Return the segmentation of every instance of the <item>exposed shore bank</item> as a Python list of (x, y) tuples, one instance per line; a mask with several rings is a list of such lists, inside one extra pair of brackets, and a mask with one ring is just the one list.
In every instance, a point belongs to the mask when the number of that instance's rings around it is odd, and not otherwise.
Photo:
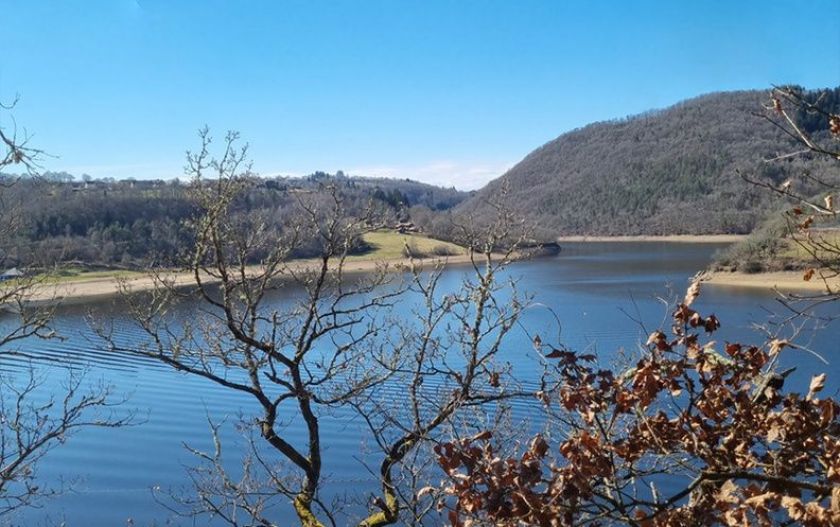
[(561, 236), (556, 239), (559, 243), (568, 242), (659, 242), (682, 243), (734, 243), (746, 239), (749, 235), (725, 234), (716, 234), (714, 235), (660, 235), (610, 236)]
[[(153, 291), (159, 282), (150, 274), (122, 278), (108, 277), (64, 281), (59, 283), (47, 283), (35, 285), (27, 296), (26, 302), (49, 304), (74, 305), (103, 301), (119, 296), (123, 286), (132, 292)], [(405, 270), (411, 261), (405, 258), (397, 259), (346, 261), (342, 273), (349, 275), (370, 273), (385, 266), (391, 271)], [(415, 265), (430, 268), (437, 265), (468, 265), (472, 260), (468, 254), (418, 259), (414, 260)], [(176, 288), (185, 288), (195, 285), (194, 275), (190, 272), (173, 272), (159, 271), (158, 275)], [(319, 262), (309, 260), (290, 263), (291, 270), (298, 273), (316, 269)], [(206, 277), (205, 283), (212, 283), (216, 280)], [(481, 255), (476, 255), (476, 259), (480, 259)]]
[[(840, 277), (821, 278), (818, 271), (809, 281), (803, 280), (803, 271), (781, 271), (750, 273), (718, 271), (704, 273), (702, 281), (706, 284), (723, 287), (756, 289), (814, 293), (827, 292), (829, 288), (833, 291), (840, 291)], [(557, 238), (558, 243), (603, 242), (657, 242), (680, 243), (736, 243), (745, 239), (750, 235), (738, 235), (722, 234), (720, 235), (666, 235), (660, 236), (648, 235), (626, 236), (565, 236)]]
[(827, 292), (827, 285), (834, 290), (840, 290), (840, 278), (836, 277), (823, 280), (817, 272), (808, 282), (803, 279), (803, 271), (783, 271), (754, 273), (750, 274), (738, 272), (717, 271), (708, 273), (703, 279), (704, 283), (714, 286), (731, 287), (738, 287), (755, 289), (808, 292), (812, 293)]
[[(121, 284), (125, 284), (132, 292), (150, 291), (156, 287), (156, 281), (150, 274), (119, 278), (108, 276), (42, 284), (35, 287), (27, 300), (36, 303), (58, 303), (65, 305), (92, 303), (116, 297), (120, 294)], [(826, 291), (826, 283), (817, 274), (809, 281), (804, 281), (802, 271), (784, 271), (748, 274), (737, 272), (716, 271), (707, 273), (702, 281), (712, 286), (789, 291), (798, 291), (816, 293)], [(597, 237), (574, 236), (558, 238), (560, 242), (652, 242), (687, 243), (731, 243), (744, 238), (739, 235), (674, 235), (670, 236), (643, 236)], [(403, 270), (410, 260), (403, 258), (392, 258), (375, 260), (359, 260), (351, 259), (346, 262), (343, 272), (349, 275), (370, 273), (385, 265), (392, 271)], [(415, 259), (417, 265), (428, 267), (440, 264), (449, 266), (466, 265), (472, 262), (467, 254)], [(188, 287), (194, 285), (194, 276), (187, 272), (160, 273), (176, 287)], [(293, 271), (300, 272), (311, 268), (317, 263), (312, 261), (300, 261), (292, 264)], [(835, 290), (840, 289), (840, 278), (830, 278), (827, 283)]]

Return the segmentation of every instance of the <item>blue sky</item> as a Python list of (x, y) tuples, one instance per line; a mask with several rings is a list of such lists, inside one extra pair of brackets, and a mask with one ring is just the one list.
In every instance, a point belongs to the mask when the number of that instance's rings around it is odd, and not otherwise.
[[(475, 188), (509, 168), (530, 151), (567, 130), (595, 121), (633, 114), (707, 92), (796, 83), (811, 87), (840, 86), (840, 1), (503, 1), (267, 1), (71, 0), (66, 1), (2, 0), (4, 53), (0, 54), (0, 101), (21, 97), (13, 120), (33, 136), (32, 143), (56, 157), (44, 161), (45, 168), (101, 177), (182, 177), (184, 151), (196, 144), (196, 129), (207, 123), (220, 138), (227, 129), (237, 129), (250, 145), (256, 170), (264, 174), (305, 174), (318, 170), (410, 178), (466, 189)], [(12, 127), (12, 115), (2, 113), (0, 126)]]

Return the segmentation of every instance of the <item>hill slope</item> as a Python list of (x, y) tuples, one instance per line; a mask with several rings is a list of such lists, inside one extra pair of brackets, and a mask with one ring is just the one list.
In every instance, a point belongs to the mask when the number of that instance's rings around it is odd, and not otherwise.
[[(778, 183), (803, 170), (822, 172), (832, 169), (825, 161), (800, 158), (781, 163), (769, 163), (763, 160), (796, 149), (777, 129), (756, 115), (768, 98), (768, 91), (743, 91), (711, 94), (688, 100), (666, 109), (647, 113), (622, 120), (597, 123), (567, 133), (535, 150), (500, 178), (492, 182), (456, 209), (457, 215), (473, 215), (478, 221), (491, 217), (487, 201), (508, 186), (508, 205), (537, 225), (542, 236), (589, 235), (745, 233), (750, 231), (772, 206), (770, 196), (743, 181), (737, 171), (771, 179)], [(833, 107), (840, 105), (840, 88), (823, 92)], [(807, 125), (817, 129), (823, 124), (806, 118)]]

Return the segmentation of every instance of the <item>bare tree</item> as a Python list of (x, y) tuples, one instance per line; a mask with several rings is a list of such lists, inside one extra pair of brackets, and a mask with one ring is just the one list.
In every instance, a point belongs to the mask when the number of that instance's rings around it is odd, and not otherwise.
[[(146, 343), (126, 349), (110, 338), (112, 347), (152, 358), (230, 390), (246, 394), (254, 401), (255, 416), (246, 423), (252, 442), (237, 478), (225, 471), (217, 423), (211, 423), (215, 448), (209, 452), (193, 450), (203, 463), (190, 472), (197, 492), (175, 500), (181, 514), (209, 514), (235, 525), (275, 525), (271, 510), (279, 497), (291, 504), (301, 525), (311, 527), (344, 523), (337, 503), (327, 502), (322, 490), (326, 480), (321, 425), (337, 411), (355, 411), (365, 420), (381, 462), (368, 468), (380, 484), (380, 492), (366, 500), (369, 512), (357, 524), (370, 527), (403, 522), (419, 525), (433, 508), (434, 473), (426, 471), (432, 464), (431, 447), (469, 411), (530, 393), (511, 381), (509, 369), (495, 361), (506, 334), (512, 330), (525, 304), (517, 295), (498, 301), (500, 272), (516, 253), (515, 224), (502, 215), (486, 244), (470, 244), (474, 276), (459, 293), (444, 296), (439, 289), (440, 269), (424, 270), (413, 264), (400, 275), (383, 264), (360, 276), (348, 273), (347, 262), (356, 239), (379, 222), (370, 214), (349, 216), (338, 188), (299, 196), (294, 217), (278, 230), (265, 218), (238, 213), (238, 203), (251, 180), (246, 148), (236, 147), (237, 134), (228, 134), (218, 157), (211, 157), (209, 132), (202, 130), (200, 151), (188, 154), (187, 172), (192, 178), (192, 191), (201, 214), (193, 222), (196, 240), (184, 267), (192, 278), (190, 290), (178, 287), (170, 274), (157, 276), (158, 289), (149, 297), (125, 289), (139, 326), (149, 336)], [(197, 294), (202, 306), (191, 321), (175, 320), (170, 309), (178, 298)], [(395, 320), (391, 308), (398, 302), (415, 302), (417, 321)], [(319, 257), (304, 261), (292, 259), (300, 244), (318, 240)], [(303, 430), (304, 440), (295, 441), (278, 415), (290, 413)], [(280, 286), (297, 293), (291, 306), (271, 301), (271, 291)], [(395, 387), (408, 392), (396, 408), (383, 393)]]
[[(24, 275), (0, 283), (0, 315), (3, 319), (0, 331), (0, 359), (11, 359), (28, 364), (23, 373), (0, 372), (0, 517), (37, 503), (39, 499), (57, 494), (60, 490), (37, 480), (37, 465), (52, 449), (60, 445), (73, 433), (83, 427), (113, 427), (128, 424), (130, 417), (116, 417), (108, 411), (114, 405), (109, 388), (101, 386), (88, 387), (80, 376), (71, 374), (61, 394), (45, 394), (43, 377), (32, 363), (33, 356), (17, 349), (16, 343), (25, 339), (46, 339), (56, 337), (50, 326), (55, 304), (48, 300), (45, 304), (33, 302), (32, 297), (44, 278)], [(8, 249), (12, 246), (21, 223), (18, 207), (8, 195), (18, 177), (2, 173), (8, 168), (19, 170), (29, 177), (37, 175), (39, 151), (28, 146), (28, 136), (21, 136), (15, 128), (10, 131), (0, 128), (0, 144), (4, 150), (0, 154), (0, 270), (6, 268)], [(0, 110), (10, 110), (12, 106), (0, 106)]]
[[(515, 279), (502, 280), (502, 272), (515, 256), (526, 232), (505, 207), (500, 206), (495, 222), (479, 235), (474, 228), (461, 226), (462, 241), (469, 251), (472, 271), (459, 290), (452, 292), (441, 291), (440, 279), (443, 267), (439, 265), (430, 272), (412, 264), (410, 290), (418, 299), (411, 316), (400, 325), (398, 342), (388, 349), (402, 358), (397, 363), (380, 361), (381, 365), (390, 371), (392, 383), (407, 390), (403, 398), (388, 397), (381, 385), (351, 403), (363, 417), (383, 457), (376, 473), (381, 485), (381, 495), (372, 501), (382, 510), (366, 519), (361, 525), (376, 526), (395, 523), (403, 511), (402, 524), (419, 526), (436, 505), (440, 489), (433, 485), (440, 473), (431, 469), (429, 449), (453, 433), (460, 434), (498, 428), (504, 402), (516, 398), (533, 399), (537, 389), (533, 380), (530, 389), (517, 382), (510, 365), (498, 360), (504, 343), (530, 302), (529, 298), (518, 293)], [(487, 410), (492, 404), (497, 411), (495, 418), (487, 421)]]

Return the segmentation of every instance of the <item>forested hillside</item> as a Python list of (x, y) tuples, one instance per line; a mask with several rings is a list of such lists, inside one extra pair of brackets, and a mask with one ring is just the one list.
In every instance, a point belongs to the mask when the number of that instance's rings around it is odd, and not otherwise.
[[(742, 179), (738, 172), (780, 184), (793, 175), (808, 171), (817, 176), (833, 169), (828, 160), (807, 155), (792, 157), (783, 163), (764, 161), (800, 149), (778, 129), (757, 115), (770, 100), (767, 91), (740, 91), (705, 95), (668, 108), (618, 120), (592, 124), (565, 134), (539, 148), (456, 209), (457, 216), (474, 216), (478, 221), (493, 214), (486, 203), (506, 186), (509, 191), (508, 204), (537, 225), (543, 236), (735, 233), (749, 233), (774, 205), (769, 193), (752, 187)], [(840, 112), (840, 88), (807, 93), (810, 100), (820, 98), (820, 105), (828, 111)], [(808, 133), (827, 133), (828, 125), (816, 116), (798, 115)]]
[[(13, 211), (16, 219), (16, 237), (0, 248), (5, 265), (50, 266), (63, 262), (98, 266), (145, 267), (149, 265), (167, 265), (176, 260), (180, 252), (191, 244), (189, 223), (195, 212), (189, 184), (177, 181), (95, 180), (87, 176), (77, 178), (67, 173), (47, 173), (37, 177), (0, 176), (4, 189), (2, 206)], [(409, 208), (431, 211), (449, 210), (467, 197), (466, 193), (407, 180), (364, 178), (318, 172), (304, 178), (253, 178), (242, 183), (244, 187), (232, 210), (246, 221), (260, 221), (280, 229), (300, 211), (295, 207), (301, 199), (311, 202), (326, 198), (326, 188), (338, 188), (347, 214), (359, 214), (371, 207), (375, 209), (377, 221), (387, 226), (409, 219)], [(299, 249), (297, 256), (304, 257), (317, 252), (315, 236)], [(358, 250), (365, 250), (360, 239)]]

